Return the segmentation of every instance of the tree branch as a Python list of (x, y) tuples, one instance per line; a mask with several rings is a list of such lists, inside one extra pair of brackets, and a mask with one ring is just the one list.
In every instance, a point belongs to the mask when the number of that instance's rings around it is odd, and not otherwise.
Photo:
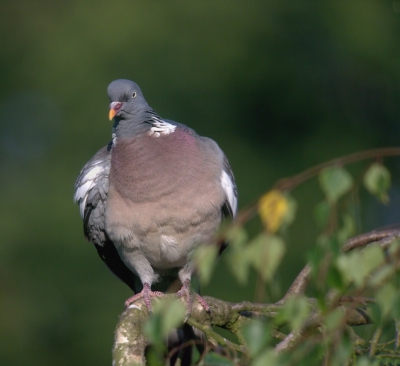
[[(204, 297), (212, 309), (211, 315), (205, 311), (203, 306), (194, 298), (191, 315), (187, 323), (203, 332), (209, 341), (215, 345), (220, 344), (235, 352), (248, 353), (242, 341), (241, 329), (253, 318), (260, 317), (275, 318), (290, 297), (304, 293), (309, 281), (311, 268), (308, 263), (298, 275), (282, 299), (274, 304), (251, 303), (246, 301), (238, 303), (232, 303), (210, 297)], [(114, 365), (145, 365), (144, 351), (148, 343), (143, 331), (143, 326), (148, 318), (148, 311), (142, 300), (138, 300), (121, 314), (115, 333), (115, 341), (113, 349), (113, 355)], [(360, 296), (346, 296), (337, 298), (333, 295), (332, 301), (328, 301), (332, 309), (340, 307), (346, 315), (344, 326), (349, 326), (369, 324), (371, 320), (365, 309), (358, 308), (374, 301), (373, 299)], [(321, 316), (315, 308), (316, 299), (309, 299), (313, 311), (300, 331), (293, 331), (286, 336), (277, 329), (274, 330), (272, 336), (280, 341), (275, 348), (276, 354), (291, 349), (301, 341), (307, 332), (321, 326)], [(348, 240), (343, 247), (344, 252), (365, 246), (373, 242), (378, 242), (385, 250), (396, 239), (400, 237), (400, 230), (382, 230), (363, 234)], [(241, 344), (234, 343), (221, 336), (212, 329), (216, 326), (225, 329), (237, 336)], [(165, 297), (175, 298), (174, 294), (165, 295)]]
[(145, 349), (147, 345), (147, 340), (143, 331), (143, 326), (148, 316), (148, 312), (144, 302), (137, 302), (125, 310), (120, 316), (115, 333), (114, 341), (114, 345), (112, 353), (113, 357), (113, 365), (117, 366), (118, 365), (145, 365)]

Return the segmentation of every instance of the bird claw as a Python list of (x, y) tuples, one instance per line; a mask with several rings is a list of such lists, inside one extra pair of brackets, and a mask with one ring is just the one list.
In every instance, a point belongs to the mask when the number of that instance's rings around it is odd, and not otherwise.
[(189, 286), (184, 284), (180, 290), (176, 293), (176, 296), (179, 298), (185, 298), (187, 305), (186, 315), (184, 319), (184, 324), (188, 320), (191, 314), (192, 307), (193, 301), (193, 297), (190, 291), (190, 290)]
[(196, 292), (195, 296), (196, 295), (197, 300), (203, 307), (207, 313), (211, 314), (212, 310), (212, 309), (205, 299), (198, 294)]
[(151, 297), (161, 297), (165, 294), (159, 291), (151, 291), (151, 288), (149, 284), (145, 283), (144, 282), (142, 291), (132, 296), (125, 301), (125, 308), (127, 308), (133, 303), (142, 298), (143, 298), (144, 302), (149, 313), (150, 314), (152, 314)]
[[(189, 280), (184, 281), (182, 288), (176, 293), (176, 294), (178, 298), (184, 297), (186, 299), (187, 305), (187, 310), (184, 322), (185, 322), (190, 318), (193, 302), (193, 294), (191, 290), (190, 285), (191, 281)], [(207, 313), (211, 313), (211, 308), (203, 297), (202, 298), (199, 294), (195, 293), (196, 298), (200, 305), (204, 308)]]

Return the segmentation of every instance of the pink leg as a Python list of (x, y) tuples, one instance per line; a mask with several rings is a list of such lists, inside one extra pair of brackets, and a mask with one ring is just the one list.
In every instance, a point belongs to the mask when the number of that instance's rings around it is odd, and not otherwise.
[[(182, 287), (177, 293), (177, 297), (179, 298), (183, 297), (186, 298), (187, 304), (187, 310), (186, 321), (190, 316), (192, 307), (193, 299), (190, 286), (191, 282), (190, 279), (186, 279), (188, 280), (185, 280)], [(195, 295), (197, 300), (203, 307), (206, 311), (206, 312), (211, 313), (211, 308), (203, 297), (196, 293)]]
[(165, 294), (159, 291), (151, 291), (151, 287), (148, 283), (144, 283), (142, 291), (136, 294), (129, 298), (125, 301), (125, 306), (126, 308), (136, 301), (142, 298), (144, 299), (144, 302), (147, 308), (149, 313), (152, 313), (151, 301), (151, 297), (161, 297)]

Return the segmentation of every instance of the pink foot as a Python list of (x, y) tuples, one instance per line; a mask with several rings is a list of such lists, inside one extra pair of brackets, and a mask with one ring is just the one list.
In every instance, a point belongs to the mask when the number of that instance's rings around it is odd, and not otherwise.
[[(176, 294), (178, 298), (184, 297), (186, 299), (187, 303), (187, 312), (186, 316), (185, 321), (189, 318), (191, 313), (193, 301), (193, 294), (192, 296), (190, 285), (191, 281), (189, 280), (185, 280), (181, 289)], [(196, 293), (195, 295), (197, 300), (203, 307), (206, 311), (207, 313), (211, 313), (211, 308), (203, 297)]]
[(205, 299), (198, 294), (196, 292), (195, 296), (196, 295), (197, 300), (203, 307), (207, 313), (211, 313), (211, 308), (208, 304)]
[(136, 294), (129, 298), (125, 301), (125, 306), (126, 308), (136, 301), (142, 298), (144, 299), (144, 302), (150, 314), (152, 313), (151, 298), (152, 297), (161, 297), (165, 294), (159, 291), (151, 291), (151, 287), (148, 283), (144, 283), (142, 291)]

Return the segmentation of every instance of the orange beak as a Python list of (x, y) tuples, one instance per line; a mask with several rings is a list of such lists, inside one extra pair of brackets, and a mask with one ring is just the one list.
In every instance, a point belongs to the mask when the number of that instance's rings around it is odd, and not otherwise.
[(109, 114), (109, 120), (111, 121), (114, 117), (116, 113), (114, 109), (110, 109)]
[(109, 119), (111, 121), (119, 111), (121, 108), (123, 104), (122, 102), (113, 102), (110, 104)]

